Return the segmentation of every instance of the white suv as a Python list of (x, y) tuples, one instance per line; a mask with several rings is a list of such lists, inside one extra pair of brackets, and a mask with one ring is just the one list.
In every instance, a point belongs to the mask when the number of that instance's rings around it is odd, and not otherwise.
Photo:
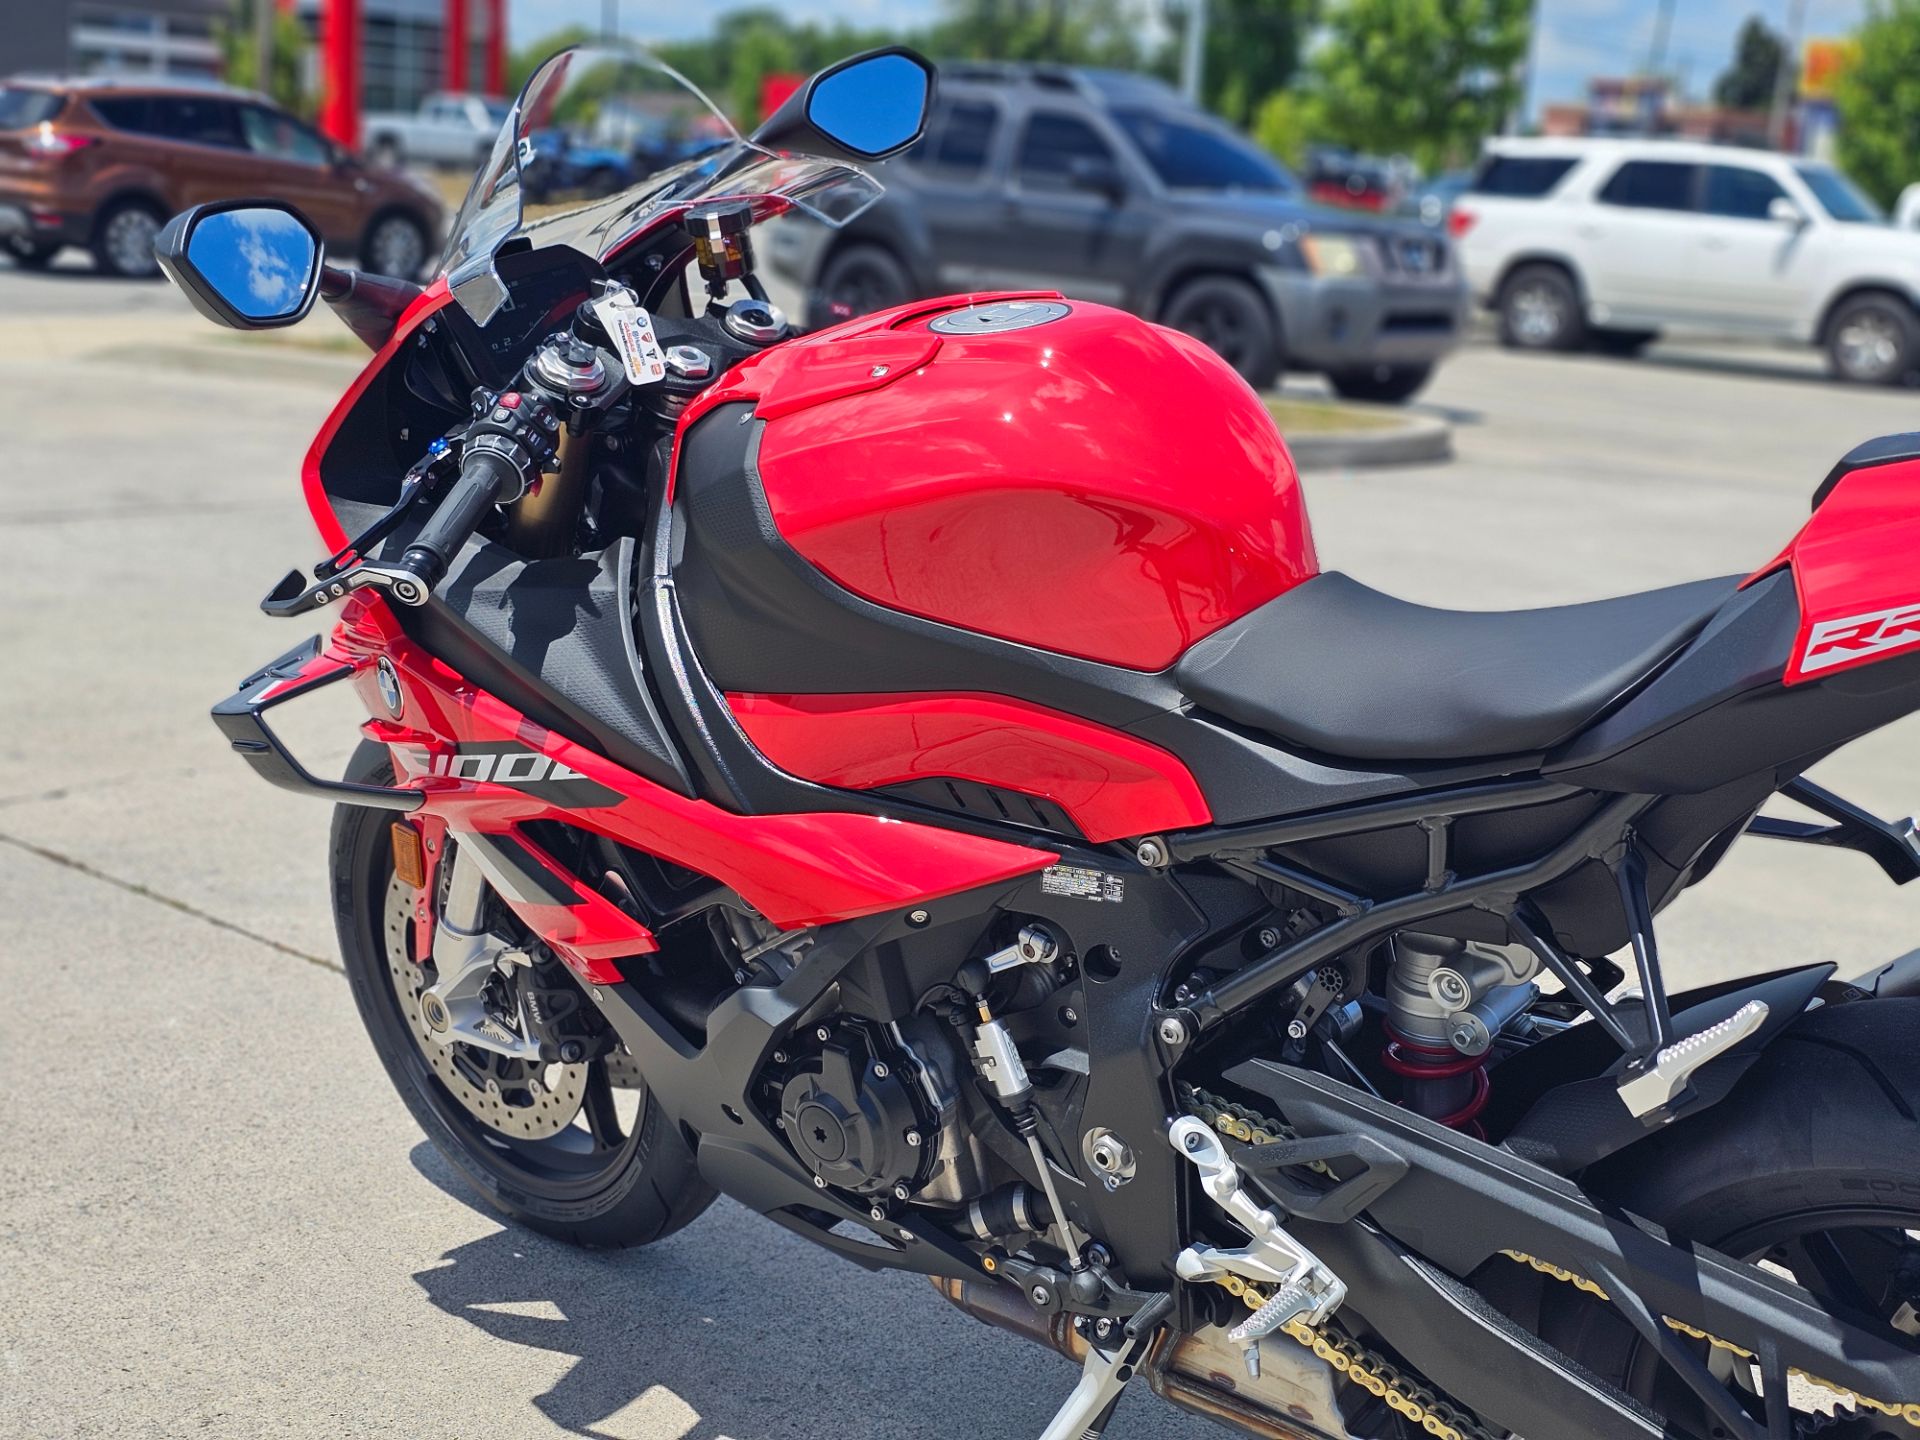
[(1480, 301), (1498, 312), (1504, 343), (1525, 349), (1566, 350), (1587, 346), (1631, 355), (1669, 327), (1764, 337), (1825, 346), (1837, 375), (1874, 384), (1900, 381), (1920, 365), (1920, 235), (1895, 229), (1845, 177), (1830, 166), (1765, 151), (1643, 139), (1493, 141), (1449, 221), (1469, 282)]

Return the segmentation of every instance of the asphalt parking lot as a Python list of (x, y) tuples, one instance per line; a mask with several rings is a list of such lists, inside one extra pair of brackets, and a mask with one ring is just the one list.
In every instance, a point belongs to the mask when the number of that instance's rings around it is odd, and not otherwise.
[[(913, 1278), (866, 1275), (725, 1202), (660, 1247), (626, 1255), (581, 1255), (482, 1213), (415, 1130), (363, 1038), (336, 961), (324, 896), (325, 811), (261, 785), (224, 749), (204, 713), (242, 675), (300, 638), (256, 611), (258, 596), (316, 548), (297, 490), (298, 458), (349, 373), (327, 354), (256, 367), (238, 339), (181, 350), (199, 324), (165, 287), (0, 271), (0, 533), (8, 541), (0, 578), (0, 1048), (11, 1077), (0, 1113), (0, 1436), (586, 1436), (625, 1440), (819, 1440), (1036, 1435), (1075, 1378), (1065, 1363), (953, 1312)], [(1863, 437), (1915, 428), (1920, 392), (1857, 391), (1827, 383), (1811, 355), (1658, 346), (1643, 362), (1527, 358), (1474, 346), (1445, 368), (1421, 403), (1454, 423), (1456, 459), (1442, 466), (1314, 473), (1307, 484), (1323, 564), (1424, 603), (1486, 609), (1565, 602), (1756, 567), (1788, 539), (1831, 461)], [(1663, 943), (1676, 985), (1818, 958), (1855, 972), (1912, 948), (1920, 903), (1858, 857), (1749, 842), (1663, 918)], [(1874, 735), (1820, 766), (1815, 777), (1885, 814), (1920, 809), (1911, 721)], [(1109, 1434), (1177, 1440), (1222, 1432), (1136, 1395)], [(339, 710), (290, 726), (318, 769), (338, 768), (355, 736)]]

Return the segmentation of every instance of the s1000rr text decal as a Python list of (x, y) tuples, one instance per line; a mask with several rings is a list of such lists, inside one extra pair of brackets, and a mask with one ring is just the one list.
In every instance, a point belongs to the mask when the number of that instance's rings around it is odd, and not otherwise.
[(1805, 674), (1920, 643), (1920, 602), (1852, 617), (1818, 622), (1812, 627), (1807, 647), (1801, 659), (1800, 670)]

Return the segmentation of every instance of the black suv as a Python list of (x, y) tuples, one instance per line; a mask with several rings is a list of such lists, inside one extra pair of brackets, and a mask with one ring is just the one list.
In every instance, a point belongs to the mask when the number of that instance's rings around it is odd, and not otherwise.
[(798, 221), (775, 226), (767, 248), (774, 269), (808, 291), (808, 322), (817, 326), (923, 296), (990, 289), (1050, 289), (1129, 310), (1202, 338), (1262, 390), (1285, 369), (1324, 372), (1339, 394), (1395, 402), (1412, 396), (1464, 334), (1468, 291), (1447, 241), (1425, 227), (1315, 207), (1283, 166), (1156, 80), (1132, 74), (1027, 66), (943, 66), (938, 101), (923, 141), (884, 168), (888, 194), (841, 232)]

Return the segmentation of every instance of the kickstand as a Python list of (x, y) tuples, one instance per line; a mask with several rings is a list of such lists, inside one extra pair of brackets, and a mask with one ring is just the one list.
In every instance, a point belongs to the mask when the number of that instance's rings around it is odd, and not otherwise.
[(1121, 1344), (1111, 1353), (1090, 1345), (1081, 1377), (1039, 1440), (1100, 1440), (1125, 1390), (1172, 1309), (1172, 1295), (1163, 1293), (1147, 1304), (1126, 1324)]

